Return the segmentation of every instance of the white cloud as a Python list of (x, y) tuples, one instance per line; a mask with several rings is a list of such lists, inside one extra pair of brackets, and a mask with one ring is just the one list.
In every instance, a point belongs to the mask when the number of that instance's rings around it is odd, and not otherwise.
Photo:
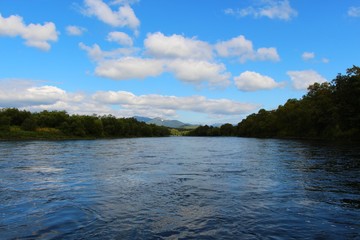
[(268, 61), (266, 60), (273, 61), (280, 61), (280, 57), (277, 52), (277, 49), (273, 47), (269, 48), (261, 48), (257, 49), (256, 54), (253, 60)]
[(233, 78), (238, 89), (242, 91), (253, 91), (271, 89), (282, 86), (283, 84), (275, 82), (275, 80), (270, 77), (254, 72), (249, 71), (245, 71), (238, 76)]
[(322, 62), (326, 64), (330, 62), (331, 61), (327, 58), (322, 58)]
[(178, 118), (179, 116), (175, 110), (169, 109), (159, 109), (151, 108), (151, 111), (147, 108), (133, 106), (131, 107), (127, 107), (129, 108), (124, 107), (118, 110), (117, 111), (117, 115), (119, 115), (125, 117), (129, 117), (140, 116), (152, 118), (157, 118), (159, 117), (165, 119), (169, 119)]
[[(55, 111), (64, 110), (71, 114), (91, 115), (95, 114), (100, 115), (107, 115), (111, 114), (117, 116), (122, 116), (118, 113), (111, 109), (111, 107), (94, 101), (87, 96), (82, 96), (84, 97), (82, 101), (76, 101), (71, 98), (65, 100), (59, 101), (53, 104), (33, 105), (23, 108), (28, 110), (37, 112), (45, 110), (51, 111)], [(76, 94), (72, 94), (75, 95), (76, 98)]]
[(116, 80), (139, 79), (143, 79), (149, 77), (154, 77), (158, 76), (163, 73), (164, 69), (163, 62), (158, 60), (152, 59), (145, 59), (133, 57), (126, 57), (114, 60), (109, 60), (101, 61), (98, 65), (95, 70), (95, 74), (99, 76), (108, 78)]
[[(316, 57), (315, 53), (311, 52), (305, 52), (302, 54), (302, 58), (304, 61), (308, 61), (316, 58)], [(326, 64), (330, 62), (331, 61), (327, 58), (322, 58), (321, 60), (317, 60), (316, 62), (320, 62)]]
[(114, 27), (128, 27), (136, 31), (140, 24), (139, 20), (136, 16), (133, 10), (127, 3), (119, 7), (117, 11), (113, 11), (110, 6), (105, 3), (101, 0), (84, 0), (85, 8), (84, 13), (90, 16), (94, 16), (103, 22), (110, 25)]
[(246, 39), (243, 35), (237, 37), (227, 41), (220, 42), (215, 45), (215, 48), (219, 56), (223, 57), (240, 56), (248, 56), (253, 54), (253, 45), (251, 41)]
[(348, 11), (348, 16), (353, 17), (360, 17), (360, 7), (350, 7)]
[(121, 5), (128, 4), (133, 4), (139, 2), (139, 0), (114, 0), (110, 3), (113, 5), (117, 4)]
[(134, 48), (120, 48), (110, 51), (103, 51), (98, 44), (94, 44), (90, 47), (81, 42), (80, 44), (79, 42), (79, 46), (82, 50), (86, 51), (90, 59), (91, 59), (98, 62), (103, 61), (106, 59), (114, 59), (132, 55), (138, 51), (138, 49)]
[(194, 114), (207, 114), (208, 118), (229, 116), (238, 118), (242, 114), (246, 114), (255, 110), (259, 106), (252, 104), (239, 102), (226, 99), (209, 99), (203, 96), (190, 96), (186, 97), (168, 96), (154, 94), (142, 95), (138, 96), (130, 92), (122, 91), (99, 91), (92, 94), (66, 92), (66, 91), (58, 87), (49, 85), (44, 85), (44, 82), (28, 80), (14, 79), (0, 79), (0, 108), (5, 107), (15, 107), (32, 111), (53, 110), (64, 110), (71, 114), (80, 114), (93, 115), (91, 114), (106, 115), (111, 114), (118, 117), (130, 117), (138, 115), (142, 116), (167, 118), (172, 117), (179, 117), (180, 111), (190, 112)]
[(291, 7), (289, 1), (287, 0), (266, 0), (265, 2), (264, 0), (262, 6), (258, 7), (250, 7), (242, 9), (226, 9), (225, 12), (226, 14), (233, 15), (240, 17), (252, 16), (255, 18), (266, 17), (272, 19), (289, 20), (297, 16), (297, 11)]
[(107, 37), (107, 40), (111, 42), (115, 42), (121, 45), (127, 46), (131, 46), (133, 45), (133, 41), (131, 37), (125, 33), (123, 32), (110, 32)]
[(51, 48), (49, 41), (54, 41), (54, 42), (58, 40), (58, 34), (55, 24), (51, 22), (47, 22), (42, 25), (40, 24), (32, 24), (26, 25), (23, 21), (23, 17), (16, 15), (12, 15), (7, 18), (2, 17), (0, 13), (0, 35), (4, 36), (15, 37), (19, 36), (24, 39), (27, 46), (38, 48), (42, 50), (47, 51)]
[(302, 55), (302, 59), (305, 61), (307, 61), (315, 58), (315, 53), (311, 52), (304, 52)]
[[(224, 64), (220, 64), (210, 61), (212, 57), (212, 46), (208, 43), (197, 40), (193, 38), (186, 38), (179, 35), (165, 36), (161, 33), (149, 34), (144, 43), (147, 50), (147, 54), (152, 58), (135, 57), (130, 53), (135, 53), (136, 49), (128, 48), (119, 49), (107, 52), (102, 50), (96, 43), (90, 47), (82, 43), (79, 44), (80, 48), (86, 51), (91, 59), (97, 62), (97, 66), (95, 70), (96, 75), (116, 80), (137, 79), (143, 79), (147, 77), (155, 77), (160, 75), (165, 72), (171, 72), (178, 80), (197, 85), (205, 84), (207, 83), (211, 86), (226, 86), (230, 84), (230, 80), (231, 74), (227, 72)], [(112, 39), (119, 34), (111, 34)]]
[(80, 93), (69, 93), (59, 87), (48, 85), (41, 85), (44, 81), (38, 81), (18, 79), (0, 79), (0, 108), (14, 107), (31, 111), (54, 110), (65, 110), (73, 114), (108, 114), (112, 113), (111, 108), (103, 104), (95, 102), (87, 95)]
[(196, 60), (184, 60), (178, 59), (170, 62), (166, 64), (168, 71), (173, 73), (177, 79), (189, 83), (193, 84), (198, 85), (202, 83), (207, 82), (212, 86), (229, 86), (230, 82), (229, 78), (232, 77), (230, 73), (226, 72), (226, 67), (222, 64), (211, 63), (206, 61)]
[(208, 99), (202, 96), (181, 97), (157, 95), (154, 94), (137, 96), (132, 93), (123, 91), (113, 92), (115, 91), (108, 91), (106, 92), (98, 92), (93, 95), (93, 99), (104, 104), (120, 105), (125, 108), (143, 110), (149, 109), (157, 111), (164, 111), (168, 110), (173, 111), (179, 111), (179, 110), (210, 114), (231, 115), (243, 114), (255, 110), (257, 106), (250, 104), (237, 102), (226, 99)]
[(167, 36), (159, 32), (152, 34), (148, 34), (148, 35), (144, 42), (144, 45), (148, 54), (154, 57), (159, 58), (171, 58), (194, 59), (212, 59), (213, 55), (211, 45), (206, 42), (198, 40), (194, 38), (185, 38), (184, 36), (173, 34), (175, 35)]
[[(198, 86), (205, 85), (212, 87), (218, 86), (223, 87), (230, 85), (231, 73), (227, 72), (225, 64), (218, 62), (213, 58), (217, 56), (224, 57), (238, 57), (243, 62), (250, 59), (263, 61), (267, 60), (278, 61), (280, 58), (275, 48), (261, 48), (254, 50), (252, 46), (252, 42), (241, 36), (213, 45), (195, 38), (189, 38), (179, 35), (166, 36), (159, 32), (153, 34), (149, 34), (144, 41), (145, 52), (143, 55), (135, 54), (139, 50), (132, 48), (122, 48), (111, 51), (103, 51), (97, 43), (90, 47), (82, 43), (79, 44), (80, 48), (86, 51), (91, 59), (97, 62), (97, 66), (95, 70), (96, 75), (116, 80), (135, 79), (141, 79), (158, 76), (165, 72), (172, 73), (178, 80)], [(119, 32), (109, 33), (108, 40), (130, 40), (127, 35)], [(213, 52), (215, 48), (218, 55)]]
[(38, 87), (29, 81), (25, 80), (13, 79), (0, 80), (0, 107), (21, 107), (33, 105), (49, 104), (53, 104), (60, 100), (64, 99), (68, 96), (62, 89), (52, 86), (47, 85)]
[(288, 71), (287, 73), (290, 77), (293, 84), (293, 87), (298, 90), (305, 90), (311, 85), (317, 82), (318, 83), (322, 83), (328, 81), (318, 73), (316, 71), (310, 70), (306, 70), (304, 71)]
[(214, 47), (217, 53), (221, 57), (239, 57), (240, 61), (244, 62), (248, 60), (257, 60), (264, 61), (268, 60), (275, 61), (279, 61), (280, 58), (277, 52), (276, 48), (260, 48), (255, 51), (253, 48), (253, 45), (251, 41), (246, 39), (243, 35), (238, 36), (227, 41), (223, 41), (216, 44)]
[(225, 73), (225, 66), (222, 64), (217, 64), (199, 60), (184, 60), (180, 59), (176, 60), (164, 60), (153, 58), (144, 58), (128, 56), (124, 57), (125, 54), (130, 53), (135, 50), (129, 49), (119, 49), (112, 51), (102, 51), (100, 47), (95, 43), (91, 48), (80, 42), (79, 47), (86, 51), (91, 59), (97, 62), (97, 66), (95, 70), (96, 75), (116, 80), (141, 79), (149, 77), (155, 77), (160, 75), (166, 71), (173, 73), (179, 80), (198, 85), (204, 82), (208, 82), (212, 86), (225, 86), (229, 84), (229, 73)]
[(82, 27), (71, 25), (66, 27), (67, 34), (73, 36), (81, 36), (86, 30), (87, 32), (87, 29)]

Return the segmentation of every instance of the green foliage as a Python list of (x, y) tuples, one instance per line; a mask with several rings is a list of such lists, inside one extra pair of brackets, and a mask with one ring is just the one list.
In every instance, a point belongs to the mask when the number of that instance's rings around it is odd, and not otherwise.
[(220, 128), (220, 135), (223, 136), (235, 136), (236, 134), (236, 128), (231, 124), (228, 123), (223, 125)]
[(170, 128), (170, 132), (171, 136), (187, 136), (189, 134), (190, 130), (186, 129), (176, 129), (172, 128), (171, 130)]
[[(70, 116), (64, 111), (43, 111), (39, 113), (32, 113), (25, 111), (21, 111), (14, 108), (0, 110), (0, 138), (11, 139), (48, 139), (81, 138), (100, 138), (105, 137), (109, 138), (130, 137), (161, 137), (170, 135), (170, 131), (168, 128), (159, 126), (152, 124), (149, 125), (143, 122), (139, 122), (133, 118), (117, 118), (110, 115), (101, 117), (96, 115), (88, 116), (74, 115)], [(11, 126), (17, 126), (16, 128)]]
[[(187, 136), (231, 136), (233, 135), (232, 132), (234, 131), (229, 129), (230, 125), (233, 129), (234, 128), (231, 124), (227, 125), (226, 123), (226, 126), (222, 125), (225, 127), (221, 128), (212, 126), (204, 125), (206, 126), (200, 126), (188, 132)], [(229, 135), (225, 134), (222, 133), (229, 133)]]
[(34, 114), (37, 119), (37, 124), (38, 122), (39, 127), (49, 127), (56, 128), (60, 127), (62, 123), (69, 119), (69, 115), (65, 112), (67, 111), (46, 111), (46, 110), (36, 114)]
[(3, 115), (0, 115), (0, 131), (6, 131), (6, 132), (10, 130), (10, 126), (11, 118), (7, 116)]
[(21, 129), (25, 131), (35, 131), (37, 127), (37, 123), (35, 118), (31, 117), (27, 118), (23, 121), (23, 122), (21, 126)]
[(349, 131), (355, 132), (359, 132), (360, 126), (360, 71), (360, 67), (352, 66), (354, 67), (347, 70), (347, 75), (343, 75), (339, 74), (333, 82), (334, 86), (334, 95), (336, 103), (338, 120), (339, 125), (342, 131), (346, 132)]
[(248, 137), (283, 137), (306, 138), (336, 139), (343, 138), (360, 140), (360, 134), (360, 68), (355, 66), (352, 68), (348, 69), (346, 75), (339, 74), (331, 83), (316, 83), (308, 87), (308, 92), (301, 100), (292, 99), (288, 100), (286, 104), (273, 111), (260, 110), (257, 114), (252, 114), (238, 124), (238, 135)]
[[(353, 66), (352, 68), (348, 69), (346, 75), (339, 74), (331, 83), (326, 82), (321, 84), (317, 83), (309, 86), (307, 94), (299, 100), (295, 99), (289, 99), (284, 105), (280, 105), (276, 110), (267, 111), (263, 109), (259, 110), (258, 113), (249, 115), (238, 124), (236, 128), (231, 129), (231, 125), (225, 124), (220, 127), (220, 135), (225, 136), (235, 135), (245, 137), (275, 137), (298, 138), (344, 139), (360, 140), (360, 67)], [(191, 131), (188, 135), (197, 136), (217, 136), (217, 132), (216, 128), (205, 126), (201, 126), (196, 129)]]
[(31, 115), (31, 113), (27, 111), (23, 110), (19, 110), (15, 108), (5, 108), (7, 109), (2, 109), (1, 112), (2, 115), (10, 118), (10, 125), (12, 125), (21, 126), (24, 120), (30, 117)]

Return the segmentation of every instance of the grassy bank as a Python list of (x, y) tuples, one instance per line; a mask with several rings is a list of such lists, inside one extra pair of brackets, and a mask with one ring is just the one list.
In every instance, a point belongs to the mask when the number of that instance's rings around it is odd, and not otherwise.
[(38, 128), (34, 131), (27, 131), (21, 130), (21, 128), (16, 126), (12, 126), (9, 131), (0, 131), (0, 140), (62, 140), (83, 139), (94, 139), (94, 138), (66, 135), (57, 129), (53, 128)]

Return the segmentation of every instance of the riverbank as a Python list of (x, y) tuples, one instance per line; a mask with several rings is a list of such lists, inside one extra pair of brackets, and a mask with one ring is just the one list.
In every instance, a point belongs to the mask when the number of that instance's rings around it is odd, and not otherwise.
[(31, 140), (84, 140), (97, 139), (94, 137), (83, 137), (67, 135), (56, 129), (52, 128), (48, 128), (38, 129), (34, 131), (26, 131), (22, 130), (18, 127), (11, 127), (10, 131), (0, 131), (0, 140), (4, 141)]
[[(14, 126), (8, 131), (0, 131), (0, 141), (23, 141), (40, 140), (38, 141), (47, 140), (51, 141), (74, 140), (85, 140), (108, 139), (132, 138), (141, 137), (149, 137), (147, 136), (131, 136), (131, 135), (124, 137), (100, 136), (82, 136), (68, 135), (55, 128), (39, 128), (34, 131), (28, 131), (22, 130), (20, 127)], [(162, 137), (168, 137), (167, 135)]]

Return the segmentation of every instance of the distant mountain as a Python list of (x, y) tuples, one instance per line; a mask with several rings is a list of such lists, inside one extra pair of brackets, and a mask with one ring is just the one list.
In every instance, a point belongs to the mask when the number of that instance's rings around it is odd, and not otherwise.
[(140, 122), (145, 122), (146, 123), (152, 120), (152, 118), (145, 117), (139, 116), (134, 116), (135, 119)]
[(168, 120), (160, 118), (150, 118), (138, 116), (133, 117), (139, 121), (141, 121), (150, 124), (154, 124), (159, 126), (163, 126), (173, 128), (185, 128), (193, 125), (190, 124), (187, 124), (177, 120)]
[(155, 118), (146, 123), (153, 124), (160, 126), (164, 126), (172, 128), (180, 128), (187, 124), (177, 120), (167, 120), (159, 118)]
[[(215, 123), (210, 126), (216, 127), (220, 127), (226, 123)], [(234, 124), (231, 125), (236, 126)]]

